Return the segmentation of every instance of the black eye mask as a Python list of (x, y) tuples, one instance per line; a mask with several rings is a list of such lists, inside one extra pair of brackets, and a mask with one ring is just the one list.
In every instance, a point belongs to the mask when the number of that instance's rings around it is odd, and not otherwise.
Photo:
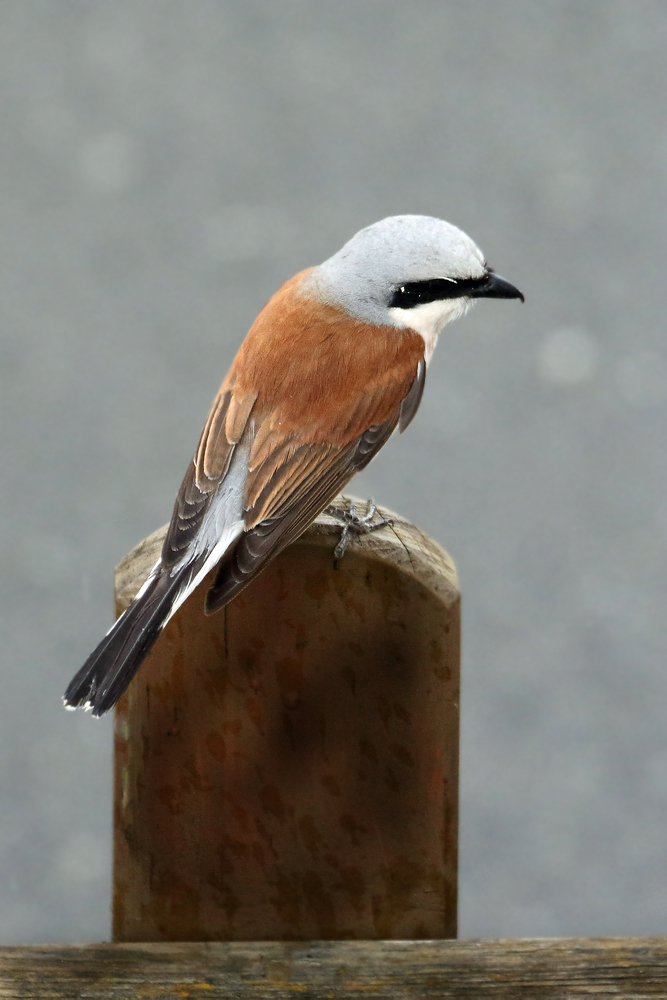
[(463, 297), (475, 298), (482, 297), (509, 298), (518, 298), (523, 301), (523, 295), (518, 289), (489, 269), (484, 275), (478, 278), (458, 279), (437, 278), (424, 281), (406, 283), (395, 288), (389, 304), (389, 308), (402, 308), (407, 309), (430, 302)]

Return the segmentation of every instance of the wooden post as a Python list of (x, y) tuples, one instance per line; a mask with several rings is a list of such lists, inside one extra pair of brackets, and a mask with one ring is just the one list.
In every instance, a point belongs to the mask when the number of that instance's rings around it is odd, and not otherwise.
[[(224, 610), (208, 619), (203, 613), (205, 581), (173, 618), (116, 710), (113, 934), (116, 941), (203, 940), (416, 939), (456, 937), (459, 689), (459, 597), (455, 568), (446, 553), (415, 527), (393, 514), (395, 526), (355, 539), (335, 570), (332, 552), (342, 529), (324, 515)], [(122, 611), (142, 583), (160, 550), (164, 529), (150, 536), (127, 556), (116, 571), (117, 611)]]

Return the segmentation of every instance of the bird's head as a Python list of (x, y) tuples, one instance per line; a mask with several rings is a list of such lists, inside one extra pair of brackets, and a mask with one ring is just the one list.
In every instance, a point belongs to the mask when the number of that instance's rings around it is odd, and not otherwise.
[(359, 231), (337, 253), (311, 272), (306, 286), (322, 301), (344, 309), (351, 315), (372, 324), (411, 328), (427, 336), (437, 335), (447, 322), (464, 313), (477, 298), (523, 298), (521, 292), (491, 269), (477, 245), (460, 229), (440, 219), (418, 215), (400, 215), (386, 218)]

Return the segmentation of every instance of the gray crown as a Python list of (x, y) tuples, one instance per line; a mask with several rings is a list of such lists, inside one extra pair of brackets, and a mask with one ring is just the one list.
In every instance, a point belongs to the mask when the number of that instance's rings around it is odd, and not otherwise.
[(337, 253), (313, 270), (303, 289), (328, 304), (343, 308), (352, 315), (367, 322), (378, 324), (392, 323), (387, 309), (394, 289), (402, 284), (440, 278), (467, 279), (482, 278), (486, 272), (484, 257), (475, 243), (459, 228), (437, 218), (418, 215), (401, 215), (386, 218), (357, 232)]

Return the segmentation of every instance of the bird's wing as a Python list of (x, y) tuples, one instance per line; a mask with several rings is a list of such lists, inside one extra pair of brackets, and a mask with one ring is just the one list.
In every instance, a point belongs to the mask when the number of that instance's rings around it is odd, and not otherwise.
[(339, 411), (337, 420), (330, 423), (324, 440), (306, 424), (285, 433), (280, 420), (267, 416), (256, 431), (244, 491), (244, 532), (222, 560), (214, 583), (207, 593), (206, 612), (212, 613), (225, 605), (251, 581), (269, 560), (300, 535), (355, 474), (366, 466), (399, 424), (401, 431), (414, 416), (423, 390), (425, 366), (421, 359), (406, 372), (404, 364), (375, 389), (344, 403), (355, 404)]
[(198, 449), (181, 486), (160, 559), (141, 590), (70, 683), (64, 699), (70, 707), (87, 704), (98, 716), (115, 705), (172, 614), (223, 556), (216, 580), (207, 595), (206, 608), (209, 613), (223, 606), (245, 587), (274, 555), (296, 538), (334, 497), (353, 475), (367, 464), (408, 412), (412, 416), (424, 381), (421, 361), (411, 371), (393, 371), (382, 386), (359, 394), (355, 405), (341, 408), (337, 421), (326, 416), (327, 435), (323, 436), (316, 422), (301, 421), (285, 431), (285, 408), (274, 407), (255, 417), (258, 392), (242, 392), (227, 381), (216, 399), (204, 429)]

